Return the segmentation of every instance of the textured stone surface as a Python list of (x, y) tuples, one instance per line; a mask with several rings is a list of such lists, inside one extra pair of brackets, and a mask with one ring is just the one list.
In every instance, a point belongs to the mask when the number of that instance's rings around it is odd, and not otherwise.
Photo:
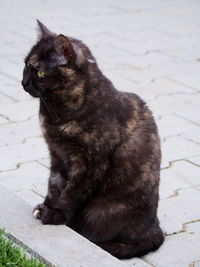
[(161, 225), (165, 233), (170, 234), (172, 234), (180, 231), (184, 229), (184, 223), (186, 223), (196, 220), (194, 221), (199, 220), (200, 208), (200, 187), (198, 186), (193, 188), (189, 188), (186, 190), (177, 190), (177, 191), (174, 195), (174, 196), (167, 198), (169, 199), (160, 200), (159, 208), (158, 212), (160, 220)]
[[(4, 125), (0, 125), (1, 139), (1, 141), (5, 143), (7, 145), (12, 145), (22, 143), (26, 141), (26, 139), (33, 137), (40, 136), (41, 136), (41, 130), (39, 126), (38, 117), (39, 116), (37, 116), (32, 119), (27, 121), (24, 121), (16, 123), (12, 123)], [(19, 130), (20, 128), (20, 132)]]
[(200, 184), (199, 167), (191, 163), (184, 160), (180, 160), (182, 161), (178, 161), (174, 162), (170, 168), (164, 169), (161, 171), (160, 192), (160, 197), (161, 199), (165, 199), (171, 197), (176, 194), (177, 190), (181, 190), (193, 187), (199, 186)]
[(193, 233), (199, 233), (200, 235), (200, 219), (199, 221), (195, 222), (197, 221), (193, 221), (193, 222), (186, 225), (185, 226), (185, 230), (186, 228), (188, 232)]
[(163, 243), (162, 249), (160, 249), (154, 253), (148, 254), (150, 255), (145, 256), (145, 258), (148, 262), (154, 266), (165, 267), (165, 266), (182, 267), (188, 267), (190, 263), (194, 261), (199, 259), (200, 251), (200, 244), (199, 242), (200, 238), (200, 234), (198, 233), (182, 233), (167, 237), (166, 238), (164, 245)]
[(42, 196), (43, 197), (46, 195), (47, 189), (47, 183), (49, 174), (49, 170), (45, 167), (37, 162), (31, 162), (29, 163), (25, 163), (20, 166), (16, 169), (0, 173), (0, 184), (2, 185), (9, 190), (20, 196), (30, 204), (33, 205), (39, 204), (34, 202), (38, 200), (38, 199), (42, 200)]
[(125, 266), (136, 267), (149, 267), (153, 265), (151, 265), (144, 260), (145, 259), (133, 258), (135, 259), (125, 260), (121, 261), (127, 265)]
[(25, 142), (17, 144), (11, 146), (1, 147), (0, 150), (0, 154), (3, 155), (4, 160), (0, 162), (0, 171), (8, 170), (17, 168), (21, 163), (26, 162), (33, 161), (38, 159), (47, 157), (48, 155), (47, 148), (45, 144), (43, 139), (40, 137), (36, 138), (31, 138), (26, 140)]
[(187, 159), (198, 166), (200, 166), (200, 155), (199, 156), (195, 156)]
[(162, 167), (166, 167), (168, 166), (170, 161), (174, 161), (183, 159), (187, 159), (189, 157), (195, 156), (200, 154), (199, 144), (198, 146), (198, 144), (182, 138), (177, 136), (173, 136), (169, 138), (168, 137), (164, 143), (163, 141), (162, 148), (163, 157), (162, 160)]

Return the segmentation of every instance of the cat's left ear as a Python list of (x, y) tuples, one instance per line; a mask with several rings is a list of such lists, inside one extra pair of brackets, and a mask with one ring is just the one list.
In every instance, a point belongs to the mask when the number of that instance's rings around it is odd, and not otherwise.
[(69, 63), (72, 59), (76, 65), (76, 66), (80, 67), (81, 65), (84, 61), (84, 55), (82, 49), (80, 48), (69, 40), (67, 37), (61, 34), (60, 33), (57, 37), (56, 44), (56, 49), (58, 53), (60, 56), (64, 56), (66, 60), (66, 63)]
[(41, 22), (37, 19), (38, 28), (39, 32), (39, 39), (46, 39), (50, 37), (56, 36), (56, 34), (52, 32)]

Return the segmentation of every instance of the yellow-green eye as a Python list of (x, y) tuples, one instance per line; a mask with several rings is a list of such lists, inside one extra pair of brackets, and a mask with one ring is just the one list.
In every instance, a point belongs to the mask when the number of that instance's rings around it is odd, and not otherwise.
[(45, 76), (45, 72), (43, 71), (38, 70), (40, 71), (37, 72), (37, 76), (40, 78), (44, 78)]

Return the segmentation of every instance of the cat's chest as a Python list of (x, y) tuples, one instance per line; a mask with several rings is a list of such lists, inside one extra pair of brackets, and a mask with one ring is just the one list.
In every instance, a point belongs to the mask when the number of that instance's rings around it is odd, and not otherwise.
[(45, 138), (50, 138), (56, 140), (58, 139), (56, 138), (64, 139), (67, 137), (78, 137), (82, 131), (81, 127), (80, 127), (76, 121), (70, 121), (66, 123), (60, 124), (48, 123), (44, 115), (40, 114), (39, 117), (40, 126), (43, 134)]
[(39, 119), (40, 127), (44, 136), (45, 136), (46, 132), (45, 121), (45, 117), (41, 114), (39, 114)]
[(91, 155), (93, 154), (97, 155), (98, 153), (102, 155), (103, 150), (111, 150), (118, 144), (120, 140), (119, 131), (115, 127), (113, 128), (111, 122), (109, 125), (105, 123), (98, 123), (98, 124), (94, 122), (89, 124), (88, 126), (86, 122), (78, 123), (75, 119), (62, 124), (57, 125), (53, 123), (49, 124), (43, 115), (40, 115), (40, 123), (43, 134), (48, 144), (51, 148), (55, 147), (66, 150), (77, 150)]
[(63, 158), (65, 154), (66, 155), (72, 155), (78, 153), (87, 153), (88, 151), (88, 147), (85, 143), (83, 139), (85, 135), (83, 127), (80, 125), (74, 120), (72, 120), (68, 122), (62, 124), (50, 123), (48, 121), (43, 115), (39, 115), (41, 129), (47, 143), (49, 147), (50, 151), (54, 152), (61, 158)]

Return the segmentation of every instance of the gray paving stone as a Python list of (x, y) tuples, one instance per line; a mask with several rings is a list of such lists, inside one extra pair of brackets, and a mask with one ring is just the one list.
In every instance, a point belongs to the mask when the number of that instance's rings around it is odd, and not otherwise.
[(0, 141), (1, 141), (8, 145), (12, 145), (19, 144), (25, 141), (29, 138), (41, 136), (42, 134), (39, 124), (38, 116), (36, 116), (31, 119), (27, 121), (24, 121), (16, 123), (12, 123), (5, 125), (0, 125)]
[(183, 224), (194, 220), (198, 220), (199, 219), (200, 209), (199, 203), (200, 199), (200, 188), (199, 186), (197, 187), (184, 190), (178, 190), (177, 194), (178, 195), (167, 199), (160, 200), (158, 212), (160, 220), (161, 225), (165, 233), (170, 234), (172, 234), (180, 231), (183, 230)]
[(199, 233), (200, 235), (200, 220), (197, 222), (195, 222), (195, 221), (186, 225), (185, 227), (187, 231), (187, 232), (194, 233)]
[(21, 85), (20, 82), (16, 84), (12, 85), (11, 85), (7, 82), (6, 81), (4, 85), (3, 83), (0, 87), (0, 91), (7, 95), (10, 99), (9, 100), (4, 98), (4, 102), (3, 100), (0, 101), (4, 104), (9, 102), (7, 101), (14, 102), (10, 100), (19, 101), (27, 101), (32, 100), (31, 96), (23, 90)]
[(24, 201), (32, 206), (33, 209), (36, 205), (43, 203), (44, 199), (42, 196), (37, 193), (35, 193), (35, 191), (30, 190), (26, 190), (24, 191), (20, 191), (15, 193), (15, 195), (19, 197), (24, 200)]
[[(41, 195), (46, 195), (48, 178), (49, 174), (49, 170), (47, 168), (36, 162), (32, 162), (28, 163), (25, 163), (19, 166), (17, 169), (0, 173), (0, 184), (2, 185), (9, 190), (15, 193), (34, 190), (33, 191)], [(43, 190), (40, 189), (42, 188)]]
[(193, 75), (188, 73), (184, 73), (184, 76), (183, 73), (176, 73), (176, 75), (170, 75), (167, 77), (172, 78), (178, 82), (184, 83), (185, 85), (192, 86), (198, 91), (199, 89), (200, 83), (200, 79), (198, 75)]
[(16, 103), (2, 104), (0, 106), (0, 114), (2, 114), (6, 117), (15, 122), (18, 121), (22, 121), (27, 120), (34, 116), (38, 116), (39, 104), (38, 99), (32, 99), (31, 101), (17, 102)]
[(192, 106), (196, 106), (194, 107), (200, 108), (199, 102), (200, 94), (200, 93), (196, 93), (192, 94), (178, 94), (180, 95), (174, 94), (174, 97), (180, 101), (182, 101), (186, 103), (191, 105)]
[(14, 100), (4, 94), (3, 95), (1, 91), (0, 96), (0, 104), (2, 104), (13, 103), (14, 101)]
[(154, 99), (160, 97), (160, 96), (176, 94), (177, 93), (182, 94), (186, 93), (184, 94), (196, 93), (195, 90), (192, 89), (182, 85), (174, 83), (174, 82), (169, 80), (165, 78), (157, 78), (148, 84), (143, 87), (140, 87), (137, 92), (138, 94), (142, 94), (145, 93), (149, 95), (149, 97), (153, 97), (150, 99)]
[(199, 112), (195, 106), (196, 111), (195, 112), (193, 108), (189, 108), (188, 106), (187, 111), (188, 112), (181, 112), (181, 111), (177, 109), (178, 110), (174, 112), (175, 115), (186, 120), (187, 121), (199, 126), (200, 124), (200, 120), (198, 115), (199, 113), (197, 112)]
[(157, 99), (149, 103), (150, 108), (156, 113), (163, 114), (174, 114), (174, 113), (185, 118), (189, 118), (190, 116), (190, 114), (194, 114), (196, 119), (196, 114), (198, 114), (199, 110), (199, 109), (186, 103), (184, 103), (173, 98), (173, 96), (160, 96), (159, 99)]
[(200, 154), (199, 156), (195, 156), (190, 158), (189, 156), (188, 160), (190, 161), (199, 166), (200, 166)]
[(199, 127), (198, 126), (183, 119), (175, 116), (171, 114), (172, 115), (168, 114), (166, 115), (162, 115), (157, 122), (159, 133), (163, 141), (166, 137), (178, 135), (187, 137), (191, 137), (192, 134), (192, 137), (195, 133), (195, 140), (197, 140), (196, 136), (197, 136), (199, 131)]
[(165, 142), (162, 145), (162, 167), (166, 167), (168, 166), (170, 161), (172, 161), (182, 159), (186, 159), (189, 157), (199, 155), (199, 145), (195, 143), (188, 140), (184, 139), (180, 137), (175, 136), (173, 137), (167, 138)]
[(144, 259), (135, 258), (134, 259), (126, 260), (121, 261), (126, 264), (128, 264), (128, 266), (133, 267), (133, 266), (138, 267), (149, 267), (153, 265), (151, 265), (143, 260)]
[(48, 154), (47, 147), (44, 141), (41, 137), (36, 137), (38, 138), (31, 138), (26, 140), (26, 142), (6, 147), (1, 147), (0, 150), (0, 154), (4, 156), (4, 161), (0, 161), (0, 171), (11, 170), (9, 169), (14, 169), (20, 164), (31, 161), (44, 158), (47, 158)]
[(199, 260), (199, 256), (200, 256), (199, 252), (200, 248), (200, 242), (199, 244), (200, 234), (198, 233), (192, 234), (185, 232), (187, 233), (182, 233), (166, 237), (165, 243), (163, 244), (162, 249), (160, 249), (154, 253), (148, 254), (150, 255), (145, 256), (145, 259), (149, 261), (148, 262), (154, 266), (165, 267), (169, 266), (178, 267), (189, 267), (188, 263), (192, 262), (195, 260)]
[(198, 129), (194, 131), (192, 131), (188, 133), (183, 134), (182, 137), (187, 139), (191, 141), (200, 145), (200, 127), (198, 127)]
[(170, 168), (162, 170), (161, 172), (160, 189), (160, 198), (163, 199), (167, 198), (174, 195), (177, 190), (191, 187), (200, 186), (199, 171), (199, 167), (196, 166), (190, 163), (183, 160), (184, 161), (178, 161), (173, 163), (173, 164)]
[(38, 162), (48, 168), (50, 167), (50, 159), (48, 158), (44, 159), (42, 159), (38, 160)]
[(6, 146), (6, 144), (4, 142), (0, 141), (0, 147)]
[(9, 123), (9, 120), (6, 118), (1, 116), (1, 113), (0, 116), (0, 126), (1, 124), (5, 124)]

